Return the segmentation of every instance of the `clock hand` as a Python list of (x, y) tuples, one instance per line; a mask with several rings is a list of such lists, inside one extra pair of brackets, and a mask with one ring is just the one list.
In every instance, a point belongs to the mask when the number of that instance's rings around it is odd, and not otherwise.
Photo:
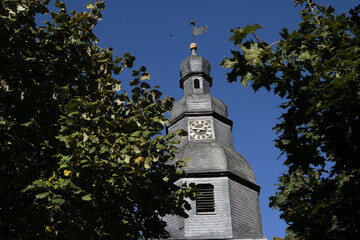
[(195, 127), (192, 127), (191, 129), (197, 132), (198, 132), (205, 129), (203, 129), (204, 127), (199, 128)]
[(197, 132), (204, 131), (206, 127), (207, 126), (204, 126), (200, 128), (197, 128)]
[(201, 129), (201, 130), (205, 130), (206, 128), (205, 124)]

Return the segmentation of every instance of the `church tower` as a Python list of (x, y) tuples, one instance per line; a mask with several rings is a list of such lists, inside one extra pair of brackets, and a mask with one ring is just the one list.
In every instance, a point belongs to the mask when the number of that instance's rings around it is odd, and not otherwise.
[(210, 95), (212, 80), (210, 73), (210, 63), (201, 56), (196, 55), (197, 45), (193, 43), (189, 46), (192, 52), (190, 56), (183, 61), (180, 66), (180, 86), (184, 91), (184, 97), (175, 103), (170, 114), (170, 125), (168, 130), (171, 132), (177, 129), (187, 129), (188, 137), (179, 144), (179, 152), (175, 160), (190, 158), (185, 169), (189, 176), (181, 181), (195, 183), (199, 194), (195, 201), (190, 201), (192, 209), (188, 211), (189, 217), (185, 219), (174, 216), (167, 216), (165, 220), (169, 223), (167, 229), (173, 239), (259, 239), (264, 240), (261, 221), (259, 203), (259, 194), (260, 188), (256, 182), (254, 174), (247, 160), (234, 151), (232, 136), (232, 122), (228, 117), (227, 106), (220, 100)]

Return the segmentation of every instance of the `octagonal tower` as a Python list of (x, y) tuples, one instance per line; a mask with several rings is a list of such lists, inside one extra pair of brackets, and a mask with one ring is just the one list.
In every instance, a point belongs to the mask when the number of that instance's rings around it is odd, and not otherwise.
[(264, 239), (262, 229), (259, 204), (259, 195), (260, 187), (257, 185), (253, 171), (248, 161), (234, 150), (232, 136), (232, 122), (228, 117), (228, 112), (226, 104), (211, 95), (212, 79), (210, 75), (211, 66), (207, 60), (200, 56), (196, 55), (197, 44), (191, 44), (190, 48), (192, 52), (190, 56), (183, 61), (180, 66), (180, 86), (184, 91), (184, 97), (175, 103), (170, 113), (170, 125), (168, 130), (185, 129), (189, 132), (188, 138), (181, 140), (179, 146), (179, 152), (175, 160), (187, 158), (191, 159), (185, 169), (189, 176), (180, 181), (196, 183), (199, 194), (195, 201), (190, 201), (192, 209), (188, 212), (189, 218), (185, 219), (174, 216), (166, 216), (167, 228), (173, 239)]

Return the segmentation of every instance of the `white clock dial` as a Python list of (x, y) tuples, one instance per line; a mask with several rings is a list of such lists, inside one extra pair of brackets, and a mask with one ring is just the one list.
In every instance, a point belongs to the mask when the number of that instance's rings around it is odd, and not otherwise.
[(213, 134), (213, 128), (210, 120), (190, 120), (188, 124), (188, 127), (189, 139), (199, 140), (212, 138)]

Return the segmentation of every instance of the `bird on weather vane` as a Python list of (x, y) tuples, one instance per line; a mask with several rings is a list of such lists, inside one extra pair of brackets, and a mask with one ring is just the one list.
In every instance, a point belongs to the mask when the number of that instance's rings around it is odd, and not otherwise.
[[(192, 33), (193, 41), (195, 36), (203, 34), (207, 32), (208, 26), (196, 27), (195, 28), (196, 22), (196, 21), (192, 19), (189, 21), (189, 25), (195, 26), (192, 29)], [(170, 38), (174, 38), (174, 36), (171, 32), (170, 37)]]

